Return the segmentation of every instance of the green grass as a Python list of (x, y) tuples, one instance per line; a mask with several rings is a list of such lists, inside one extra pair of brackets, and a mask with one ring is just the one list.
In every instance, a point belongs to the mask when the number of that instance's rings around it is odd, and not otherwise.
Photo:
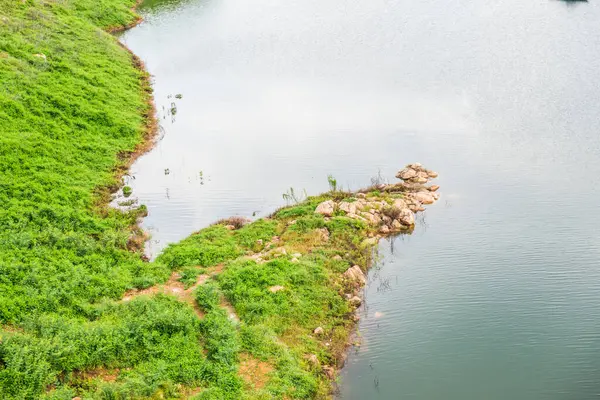
[[(313, 212), (318, 203), (330, 197), (341, 198), (347, 195), (341, 192), (311, 198), (234, 231), (221, 224), (213, 225), (166, 249), (154, 263), (145, 263), (137, 246), (139, 232), (135, 221), (146, 213), (145, 206), (125, 213), (107, 207), (108, 194), (119, 187), (119, 176), (147, 134), (150, 96), (147, 77), (135, 60), (106, 30), (129, 25), (135, 18), (132, 0), (0, 0), (0, 287), (0, 398), (5, 399), (109, 399), (193, 397), (200, 399), (291, 399), (324, 398), (329, 395), (329, 379), (322, 373), (321, 365), (338, 365), (349, 335), (352, 311), (342, 295), (346, 288), (339, 275), (353, 263), (367, 264), (369, 252), (362, 244), (369, 230), (365, 225), (338, 215), (328, 221)], [(146, 288), (166, 281), (175, 269), (185, 287), (192, 287), (200, 273), (216, 270), (217, 265), (224, 270), (196, 290), (194, 299), (205, 315), (200, 319), (191, 305), (164, 294), (148, 295), (121, 300), (127, 291)], [(270, 367), (262, 387), (250, 385), (240, 371), (240, 363), (250, 358)], [(259, 263), (245, 256), (270, 250), (266, 246), (276, 235), (288, 253), (266, 254), (266, 263)], [(233, 322), (221, 305), (227, 300), (235, 309), (241, 321)], [(326, 329), (324, 337), (314, 337), (312, 330), (319, 325)], [(326, 243), (316, 230), (327, 228), (331, 238)], [(319, 366), (307, 361), (307, 355), (317, 356)], [(284, 287), (278, 292), (268, 289), (277, 285)], [(302, 254), (297, 261), (291, 258), (295, 252)], [(344, 255), (344, 260), (334, 260), (333, 255)]]

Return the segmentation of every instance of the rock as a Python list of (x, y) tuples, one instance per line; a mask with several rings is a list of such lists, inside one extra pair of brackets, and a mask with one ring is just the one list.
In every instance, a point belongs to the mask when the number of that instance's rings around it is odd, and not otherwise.
[(355, 207), (356, 205), (357, 210), (362, 210), (367, 206), (368, 202), (363, 197), (355, 202)]
[(361, 298), (357, 296), (353, 296), (349, 301), (351, 305), (358, 307), (359, 306), (362, 304), (362, 300)]
[(328, 200), (319, 204), (316, 209), (315, 212), (322, 215), (330, 217), (333, 215), (335, 207), (335, 202), (332, 200)]
[(263, 241), (262, 239), (258, 239), (256, 242), (257, 244), (262, 246), (263, 245)]
[(434, 199), (435, 200), (437, 201), (440, 197), (439, 193), (431, 193), (431, 194)]
[(356, 196), (358, 199), (362, 199), (366, 198), (366, 194), (364, 193), (357, 193)]
[(34, 57), (37, 57), (43, 59), (45, 62), (47, 59), (47, 58), (45, 54), (39, 53), (38, 54), (34, 54)]
[(319, 365), (319, 361), (317, 356), (314, 354), (308, 354), (310, 355), (305, 355), (305, 359), (311, 364), (314, 366), (315, 366)]
[(393, 205), (393, 207), (395, 207), (401, 210), (406, 208), (408, 207), (406, 201), (402, 199), (395, 199)]
[(366, 282), (366, 278), (362, 270), (361, 269), (358, 265), (354, 265), (344, 272), (343, 275), (346, 278), (359, 283), (362, 287)]
[(369, 213), (371, 212), (362, 212), (361, 215), (366, 220), (372, 225), (378, 225), (381, 221), (381, 217), (378, 216), (380, 215)]
[(294, 257), (290, 260), (292, 263), (297, 263), (299, 261), (298, 258)]
[(324, 330), (323, 328), (319, 326), (320, 327), (315, 328), (313, 332), (313, 334), (317, 335), (318, 336), (319, 336), (324, 334)]
[(234, 230), (236, 229), (234, 225), (226, 225), (225, 228), (229, 230)]
[(422, 211), (422, 208), (421, 203), (415, 200), (408, 206), (408, 209), (414, 212), (421, 211)]
[(394, 220), (392, 223), (392, 229), (394, 230), (398, 230), (402, 229), (402, 225), (398, 220)]
[(429, 187), (429, 190), (432, 192), (438, 191), (437, 190), (441, 187), (438, 185), (433, 185)]
[(411, 210), (407, 209), (403, 209), (400, 214), (398, 218), (398, 220), (401, 224), (406, 226), (410, 226), (414, 225), (415, 221), (415, 216), (413, 212)]
[(411, 168), (408, 167), (403, 169), (397, 173), (396, 177), (402, 180), (410, 180), (416, 177), (417, 175), (417, 171)]
[(382, 218), (382, 220), (384, 224), (388, 224), (389, 225), (392, 221), (392, 220), (389, 216), (385, 215), (383, 215)]
[(297, 258), (299, 258), (303, 255), (300, 253), (296, 253), (298, 252), (294, 253), (293, 252), (292, 257)]
[(353, 321), (356, 322), (360, 321), (360, 315), (356, 314), (354, 314), (353, 317)]
[(432, 204), (435, 200), (435, 199), (432, 193), (428, 192), (419, 192), (415, 193), (412, 193), (411, 196), (414, 199), (423, 204)]
[(331, 380), (335, 379), (335, 370), (333, 367), (327, 366), (323, 366), (322, 371), (323, 369), (323, 373), (327, 376), (327, 378)]
[(319, 228), (315, 230), (319, 233), (321, 239), (324, 241), (328, 241), (329, 239), (329, 230), (328, 232), (327, 228)]
[(355, 202), (343, 202), (339, 203), (339, 209), (347, 213), (348, 214), (356, 214), (357, 210), (357, 206), (356, 206)]
[(383, 225), (380, 229), (380, 232), (383, 234), (389, 234), (390, 230), (390, 229), (387, 225)]
[(272, 286), (268, 289), (271, 293), (275, 293), (284, 289), (285, 289), (284, 286), (276, 285), (277, 286)]
[(430, 178), (436, 178), (438, 177), (438, 173), (434, 171), (428, 170), (427, 173)]

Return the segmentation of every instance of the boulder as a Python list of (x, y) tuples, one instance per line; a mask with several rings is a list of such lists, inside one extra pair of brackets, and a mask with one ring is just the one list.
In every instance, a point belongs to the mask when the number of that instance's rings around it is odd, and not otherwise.
[(369, 224), (374, 225), (378, 225), (381, 221), (381, 217), (377, 214), (376, 214), (369, 212), (362, 212), (361, 215), (364, 219), (368, 221)]
[(343, 202), (339, 203), (339, 209), (347, 213), (348, 214), (356, 214), (357, 210), (357, 206), (356, 206), (355, 202)]
[(423, 204), (432, 204), (435, 200), (434, 195), (430, 192), (419, 192), (411, 194), (411, 197), (417, 201)]
[(380, 232), (383, 234), (389, 234), (390, 230), (390, 228), (386, 225), (382, 225), (380, 229)]
[(428, 188), (431, 192), (433, 192), (437, 191), (440, 187), (439, 185), (438, 185), (433, 185)]
[(335, 370), (333, 367), (329, 366), (323, 366), (323, 368), (322, 369), (324, 374), (326, 375), (328, 379), (333, 380), (335, 377)]
[(394, 230), (398, 230), (402, 229), (402, 225), (398, 220), (394, 220), (392, 223), (392, 229)]
[(393, 207), (395, 207), (401, 210), (407, 208), (407, 203), (402, 199), (394, 199)]
[(307, 354), (309, 355), (305, 355), (305, 359), (311, 364), (315, 366), (319, 365), (319, 361), (317, 356), (314, 354)]
[(411, 226), (415, 224), (415, 216), (413, 212), (411, 210), (407, 209), (403, 209), (400, 214), (398, 218), (398, 221), (403, 225), (407, 226)]
[(329, 232), (327, 228), (319, 228), (315, 230), (319, 235), (322, 241), (327, 241), (329, 240)]
[(316, 209), (315, 212), (322, 215), (331, 217), (333, 215), (335, 207), (335, 202), (332, 200), (328, 200), (319, 204)]
[(313, 334), (317, 335), (318, 336), (319, 336), (324, 334), (324, 330), (323, 328), (319, 326), (320, 327), (315, 328), (313, 332)]
[(353, 296), (349, 301), (349, 303), (353, 306), (359, 307), (362, 303), (362, 299), (361, 298), (357, 296)]
[(406, 167), (397, 173), (396, 177), (402, 180), (409, 180), (414, 179), (417, 175), (417, 171), (414, 169), (410, 167)]
[(343, 273), (343, 276), (348, 279), (356, 282), (360, 284), (360, 285), (364, 285), (366, 282), (366, 278), (363, 272), (359, 266), (358, 265), (354, 265), (347, 270)]

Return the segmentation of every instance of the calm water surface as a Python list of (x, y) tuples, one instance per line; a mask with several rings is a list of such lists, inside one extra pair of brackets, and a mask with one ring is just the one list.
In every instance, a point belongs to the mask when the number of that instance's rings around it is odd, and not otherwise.
[(155, 78), (155, 97), (162, 124), (162, 140), (133, 166), (129, 183), (150, 212), (144, 226), (154, 235), (149, 249), (154, 253), (223, 216), (263, 216), (284, 203), (282, 196), (290, 187), (313, 194), (326, 190), (328, 173), (351, 189), (366, 185), (379, 172), (389, 179), (405, 163), (418, 161), (440, 172), (441, 200), (427, 211), (414, 235), (381, 243), (381, 261), (371, 273), (360, 330), (365, 345), (353, 350), (342, 376), (340, 399), (533, 399), (582, 400), (600, 398), (600, 186), (600, 5), (596, 3), (506, 0), (457, 1), (353, 0), (259, 0), (255, 1), (187, 0), (174, 3), (159, 2), (142, 9), (147, 21), (122, 36), (123, 42), (139, 55)]

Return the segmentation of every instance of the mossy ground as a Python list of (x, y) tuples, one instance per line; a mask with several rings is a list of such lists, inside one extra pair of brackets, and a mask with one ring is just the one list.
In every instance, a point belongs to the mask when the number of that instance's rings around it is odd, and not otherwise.
[[(126, 399), (139, 398), (262, 399), (322, 398), (329, 396), (330, 382), (322, 367), (339, 365), (353, 321), (353, 309), (342, 295), (351, 290), (339, 275), (352, 264), (367, 265), (371, 249), (363, 242), (373, 228), (339, 214), (327, 220), (313, 212), (317, 204), (326, 198), (346, 195), (332, 194), (309, 199), (301, 204), (281, 210), (271, 217), (232, 231), (223, 224), (211, 226), (168, 248), (154, 263), (143, 262), (136, 220), (146, 212), (143, 208), (123, 213), (106, 207), (109, 191), (118, 186), (119, 177), (148, 135), (151, 109), (148, 79), (136, 59), (105, 31), (129, 25), (138, 18), (130, 11), (134, 0), (0, 0), (0, 363), (0, 398), (5, 399)], [(123, 301), (124, 294), (166, 282), (176, 271), (184, 288), (193, 288), (200, 276), (210, 273), (210, 279), (194, 290), (195, 305), (164, 293), (150, 293)], [(317, 338), (312, 332), (316, 326), (323, 326), (325, 333)], [(236, 311), (239, 320), (230, 318), (230, 307)], [(202, 308), (201, 319), (194, 307)]]

